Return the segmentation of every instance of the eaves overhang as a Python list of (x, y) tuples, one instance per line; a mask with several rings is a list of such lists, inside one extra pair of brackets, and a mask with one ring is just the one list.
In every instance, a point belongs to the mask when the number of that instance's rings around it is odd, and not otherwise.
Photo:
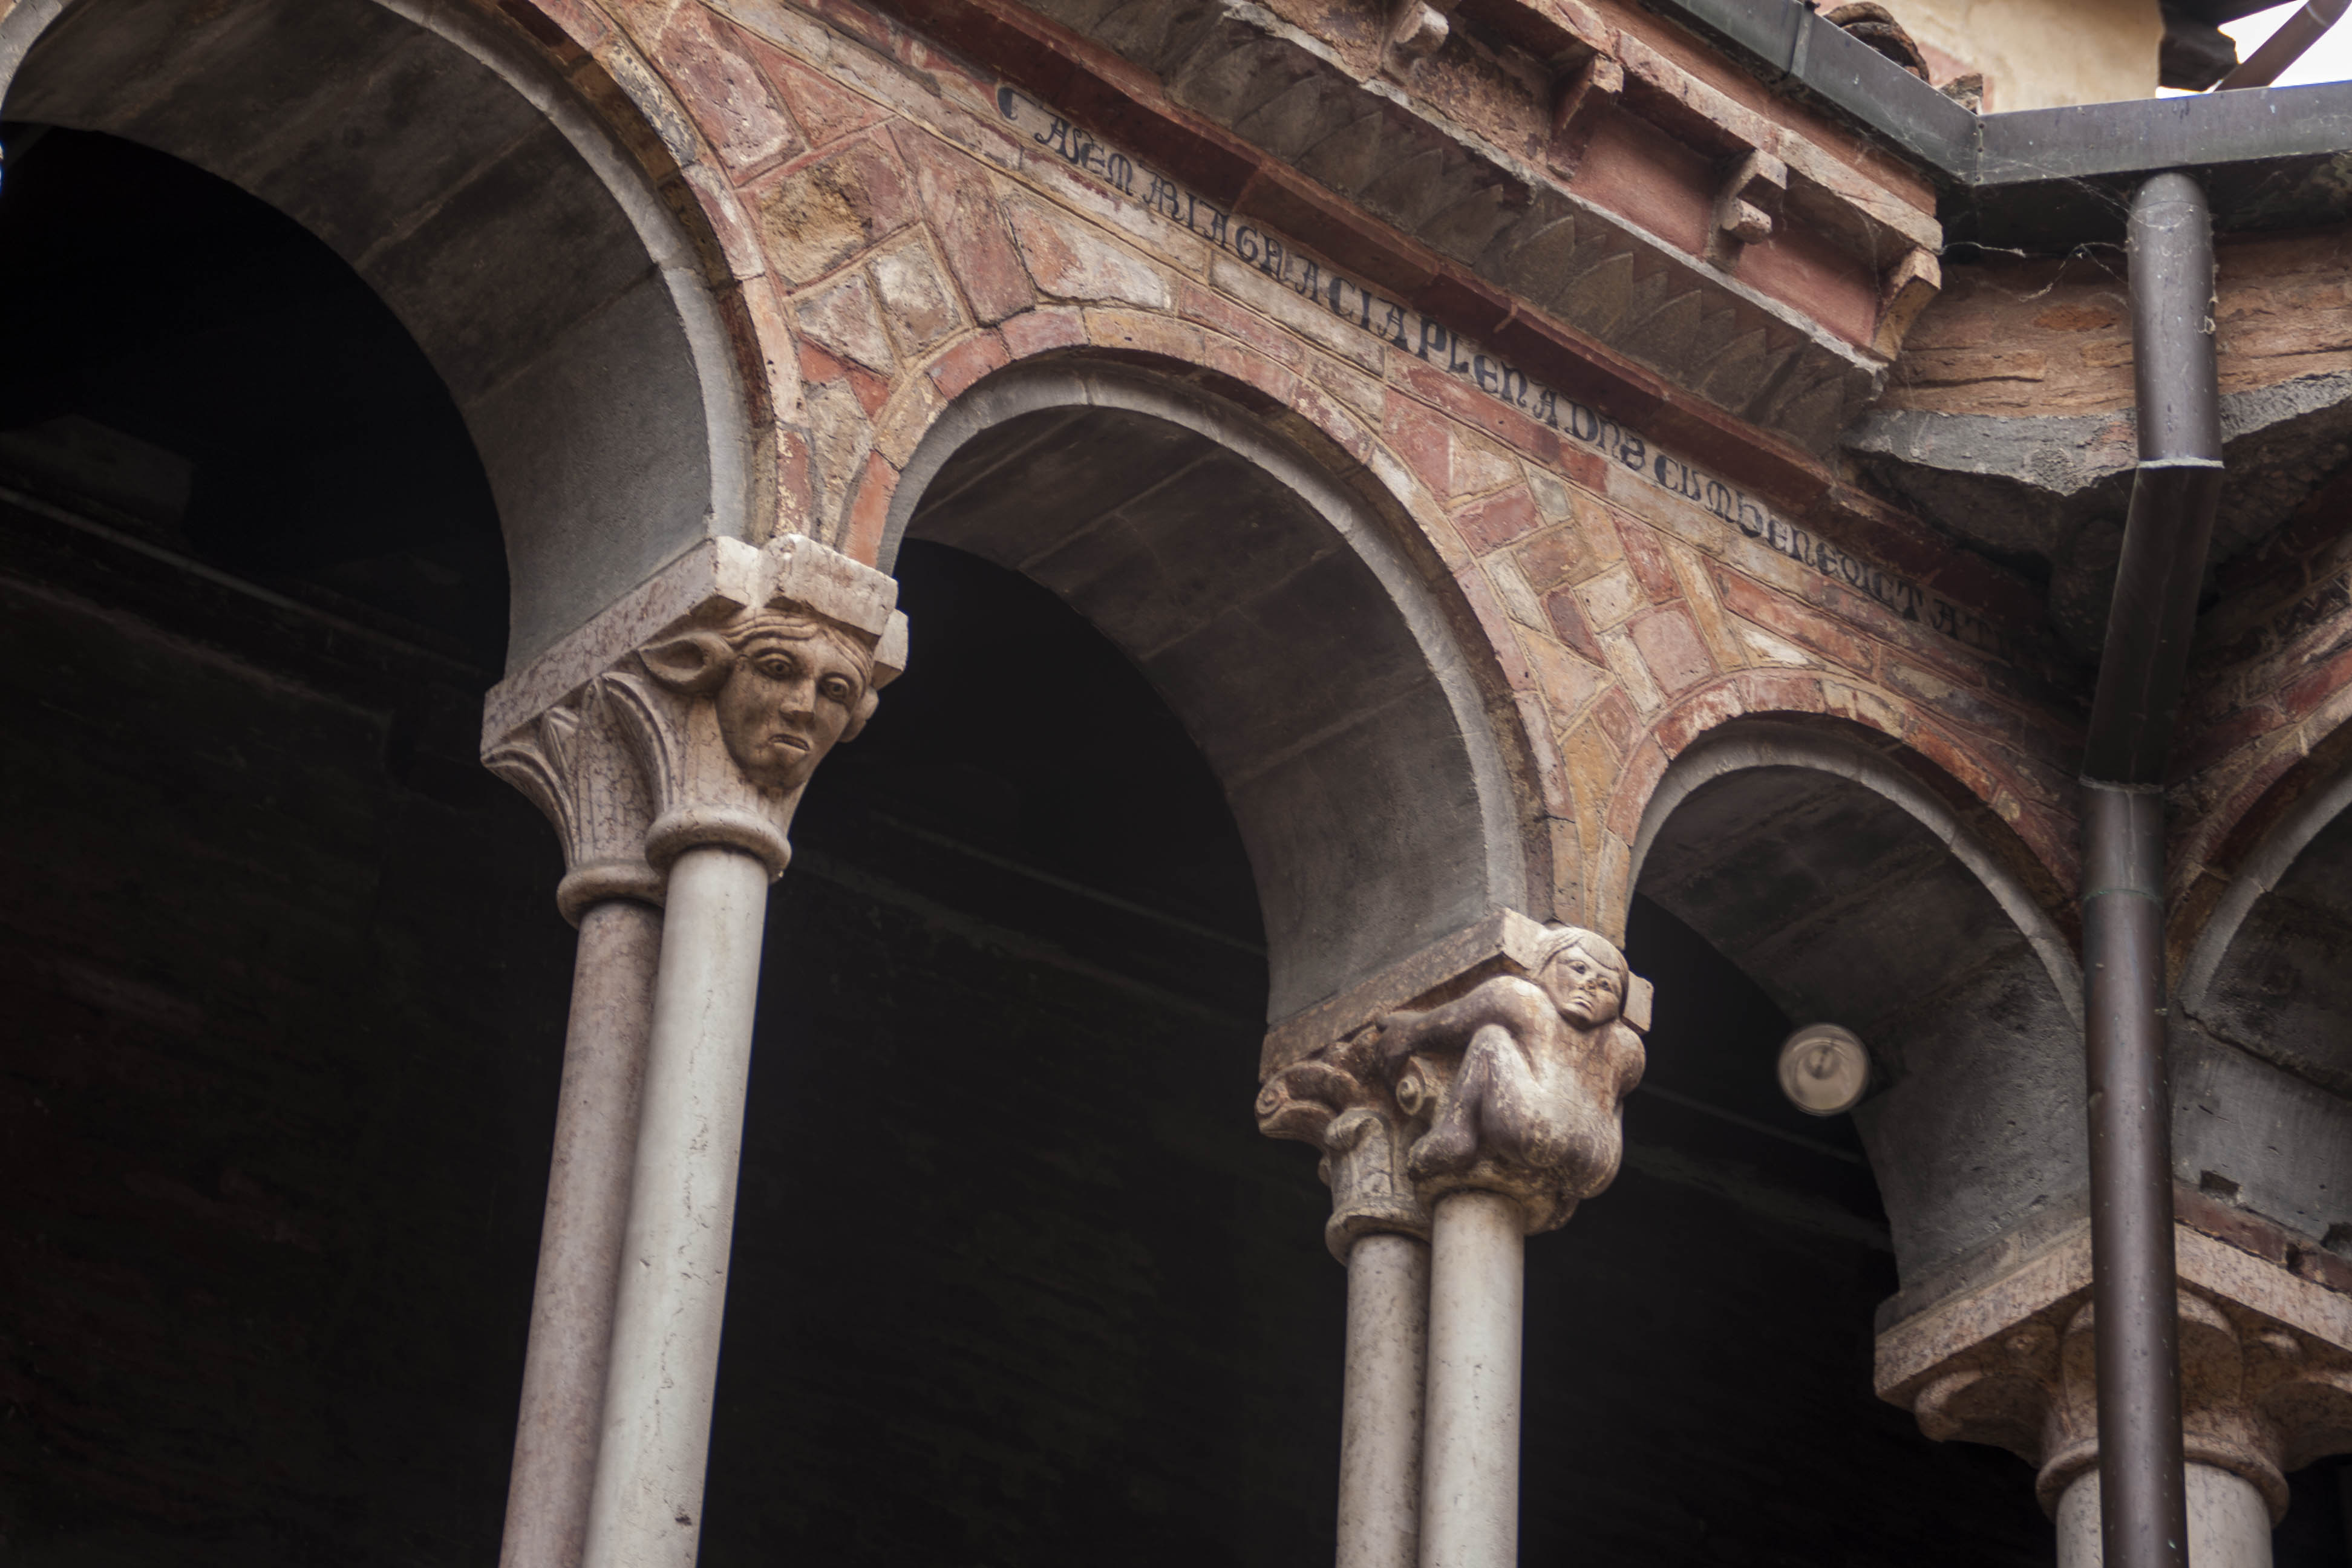
[(1775, 89), (1809, 98), (1915, 163), (1938, 184), (1947, 247), (1974, 245), (2032, 253), (2060, 253), (2084, 244), (2120, 241), (2131, 188), (2152, 173), (2179, 169), (2196, 174), (2211, 195), (2218, 231), (2292, 227), (2340, 220), (2352, 206), (2352, 82), (2251, 89), (1977, 115), (1793, 0), (1645, 0), (1653, 12), (1696, 29), (1741, 56)]

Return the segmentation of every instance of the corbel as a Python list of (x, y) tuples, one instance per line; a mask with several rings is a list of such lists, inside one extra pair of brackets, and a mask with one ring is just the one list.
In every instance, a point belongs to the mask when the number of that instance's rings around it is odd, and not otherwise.
[(1708, 263), (1727, 271), (1735, 269), (1744, 247), (1770, 237), (1780, 214), (1789, 182), (1790, 169), (1778, 156), (1753, 147), (1733, 160), (1730, 174), (1719, 188), (1713, 205), (1706, 248)]
[(1882, 283), (1879, 309), (1871, 350), (1889, 362), (1895, 358), (1912, 323), (1940, 291), (1940, 267), (1935, 253), (1924, 247), (1913, 247), (1889, 271)]
[(1563, 177), (1572, 177), (1608, 106), (1617, 101), (1623, 90), (1626, 78), (1622, 63), (1610, 54), (1596, 51), (1560, 79), (1554, 96), (1548, 162)]
[(1388, 16), (1389, 63), (1391, 74), (1402, 74), (1442, 49), (1450, 36), (1451, 26), (1447, 14), (1450, 5), (1433, 4), (1428, 0), (1396, 0)]

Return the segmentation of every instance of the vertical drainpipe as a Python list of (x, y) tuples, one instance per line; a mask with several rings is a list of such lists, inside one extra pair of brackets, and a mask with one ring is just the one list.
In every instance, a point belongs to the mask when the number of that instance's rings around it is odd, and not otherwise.
[(2166, 1047), (2163, 901), (2165, 882), (2162, 784), (2222, 476), (2213, 314), (2216, 282), (2205, 194), (2190, 175), (2168, 172), (2145, 180), (2133, 197), (2128, 238), (2139, 457), (2084, 763), (2084, 924), (2097, 1395), (2105, 1568), (2186, 1568), (2187, 1539)]

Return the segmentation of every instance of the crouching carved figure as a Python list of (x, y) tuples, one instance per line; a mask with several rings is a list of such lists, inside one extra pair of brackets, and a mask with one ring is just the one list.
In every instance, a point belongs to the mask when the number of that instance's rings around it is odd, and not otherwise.
[(1455, 1190), (1473, 1188), (1504, 1193), (1522, 1204), (1530, 1234), (1563, 1226), (1579, 1201), (1604, 1190), (1617, 1173), (1622, 1151), (1621, 1103), (1640, 1080), (1646, 1058), (1639, 1031), (1648, 1024), (1648, 984), (1632, 976), (1618, 948), (1594, 932), (1576, 927), (1548, 929), (1527, 979), (1511, 973), (1486, 980), (1459, 997), (1423, 1011), (1391, 1013), (1380, 1022), (1376, 1047), (1400, 1110), (1426, 1128), (1406, 1152), (1406, 1171), (1425, 1204)]

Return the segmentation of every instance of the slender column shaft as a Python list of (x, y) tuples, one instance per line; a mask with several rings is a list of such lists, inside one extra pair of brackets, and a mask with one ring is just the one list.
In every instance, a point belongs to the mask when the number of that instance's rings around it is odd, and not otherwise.
[[(2193, 1568), (2272, 1568), (2272, 1525), (2267, 1507), (2258, 1488), (2242, 1477), (2213, 1466), (2191, 1462), (2186, 1468), (2188, 1561)], [(2074, 1481), (2061, 1498), (2058, 1513), (2058, 1568), (2103, 1568), (2100, 1473), (2094, 1468)]]
[(725, 1293), (769, 874), (762, 861), (731, 847), (704, 846), (688, 849), (670, 870), (646, 1079), (586, 1547), (584, 1568), (691, 1568), (696, 1555)]
[(1359, 1237), (1350, 1245), (1337, 1558), (1338, 1568), (1414, 1568), (1417, 1559), (1430, 1263), (1428, 1247), (1415, 1237), (1374, 1232)]
[(1427, 1411), (1420, 1568), (1512, 1568), (1516, 1561), (1525, 1222), (1517, 1201), (1500, 1194), (1467, 1189), (1442, 1195), (1433, 1209)]
[(633, 900), (614, 900), (593, 905), (581, 916), (572, 992), (500, 1568), (579, 1568), (596, 1460), (618, 1269), (626, 1219), (662, 922), (660, 912)]

